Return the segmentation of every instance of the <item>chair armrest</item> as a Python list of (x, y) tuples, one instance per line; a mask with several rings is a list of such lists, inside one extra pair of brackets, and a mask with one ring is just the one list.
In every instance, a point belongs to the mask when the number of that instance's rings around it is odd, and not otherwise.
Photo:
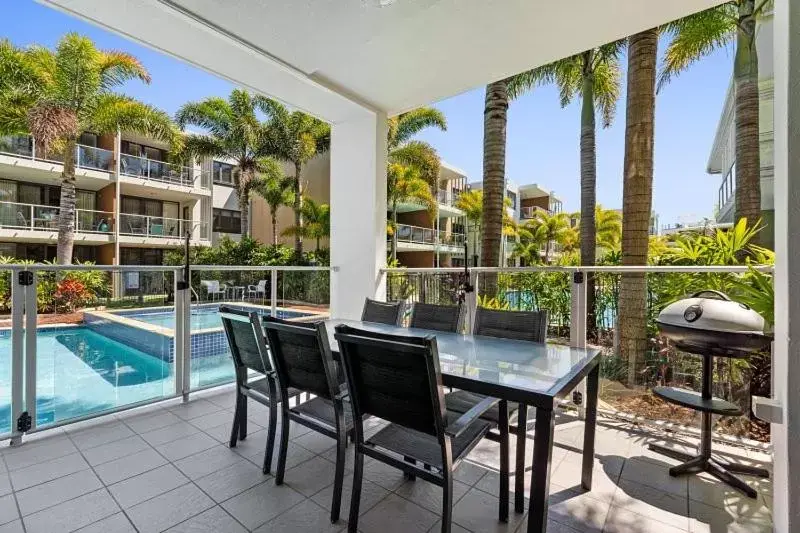
[(339, 393), (335, 395), (334, 399), (340, 401), (344, 401), (348, 399), (349, 397), (349, 392), (346, 387), (342, 387), (342, 388)]
[(249, 290), (247, 291), (253, 291), (257, 290), (257, 286), (255, 285), (248, 285), (247, 289)]
[(476, 420), (492, 407), (500, 401), (498, 398), (487, 397), (463, 414), (445, 429), (445, 433), (452, 438), (457, 438)]

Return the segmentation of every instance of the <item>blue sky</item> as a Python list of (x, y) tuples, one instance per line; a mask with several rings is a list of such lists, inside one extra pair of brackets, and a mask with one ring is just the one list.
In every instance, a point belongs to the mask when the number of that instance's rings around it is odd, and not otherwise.
[[(706, 174), (705, 169), (732, 68), (732, 50), (721, 50), (697, 64), (666, 87), (657, 97), (655, 150), (654, 206), (663, 224), (685, 219), (712, 215), (720, 178)], [(153, 80), (152, 84), (130, 83), (124, 88), (126, 93), (172, 113), (185, 102), (213, 95), (225, 96), (232, 88), (231, 84), (179, 61), (28, 0), (4, 2), (0, 35), (20, 46), (35, 43), (53, 47), (64, 32), (75, 31), (88, 35), (103, 48), (123, 49), (139, 57), (150, 72)], [(556, 90), (551, 87), (537, 89), (512, 103), (509, 110), (507, 158), (507, 178), (518, 183), (537, 183), (553, 190), (563, 199), (565, 209), (572, 211), (579, 209), (579, 103), (574, 103), (564, 109), (560, 108)], [(466, 171), (473, 182), (482, 179), (483, 91), (481, 87), (435, 104), (447, 115), (448, 132), (428, 131), (421, 138), (432, 143), (447, 162)], [(613, 126), (597, 132), (597, 199), (604, 207), (619, 208), (622, 204), (622, 174), (624, 151), (625, 103), (623, 94)]]

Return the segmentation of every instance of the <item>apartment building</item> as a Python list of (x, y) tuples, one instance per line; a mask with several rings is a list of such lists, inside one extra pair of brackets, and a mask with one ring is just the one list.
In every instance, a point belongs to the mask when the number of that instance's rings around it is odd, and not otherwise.
[[(74, 260), (91, 261), (104, 265), (129, 264), (154, 265), (163, 264), (164, 250), (182, 245), (188, 232), (192, 245), (211, 245), (211, 174), (202, 172), (200, 166), (185, 167), (168, 162), (168, 146), (153, 140), (131, 135), (97, 135), (86, 131), (80, 138), (75, 152), (77, 200)], [(55, 152), (47, 153), (29, 136), (0, 137), (0, 255), (38, 261), (53, 260), (56, 253), (63, 154)]]
[[(772, 229), (774, 222), (774, 117), (773, 112), (774, 90), (773, 41), (773, 14), (769, 13), (757, 21), (756, 36), (756, 46), (758, 55), (759, 85), (759, 127), (761, 178), (761, 199), (762, 221), (766, 227), (761, 233), (761, 244), (774, 249), (774, 233)], [(706, 171), (713, 176), (721, 176), (720, 185), (715, 199), (716, 207), (716, 222), (723, 224), (732, 224), (734, 220), (736, 187), (735, 178), (735, 126), (734, 85), (732, 79), (728, 89), (714, 139)]]

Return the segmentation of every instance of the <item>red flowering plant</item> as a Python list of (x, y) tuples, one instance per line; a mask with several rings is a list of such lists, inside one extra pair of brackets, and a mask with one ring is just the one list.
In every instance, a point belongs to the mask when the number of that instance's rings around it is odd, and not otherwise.
[(56, 309), (61, 308), (68, 312), (72, 312), (78, 307), (84, 304), (92, 298), (92, 295), (83, 282), (79, 280), (71, 278), (64, 278), (57, 283), (56, 291), (54, 293), (54, 301)]

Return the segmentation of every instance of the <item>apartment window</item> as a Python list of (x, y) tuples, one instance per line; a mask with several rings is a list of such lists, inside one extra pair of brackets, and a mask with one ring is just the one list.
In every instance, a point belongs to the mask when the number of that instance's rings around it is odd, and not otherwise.
[(137, 248), (121, 248), (121, 264), (126, 265), (163, 265), (163, 250), (159, 249)]
[(121, 149), (122, 153), (134, 156), (148, 159), (156, 161), (167, 161), (167, 152), (161, 149), (147, 146), (132, 142), (123, 140), (121, 143)]
[(235, 171), (235, 165), (230, 164), (217, 161), (213, 161), (213, 179), (214, 183), (225, 185), (232, 186), (238, 183), (238, 177)]
[(0, 243), (0, 257), (9, 257), (14, 258), (17, 254), (17, 245), (14, 243)]
[(213, 209), (213, 232), (241, 234), (241, 213), (237, 211), (221, 209)]
[(511, 201), (511, 208), (516, 210), (517, 208), (517, 194), (511, 191), (507, 191), (507, 196)]
[(84, 132), (79, 136), (78, 144), (91, 147), (97, 147), (98, 136), (96, 134), (88, 132)]

